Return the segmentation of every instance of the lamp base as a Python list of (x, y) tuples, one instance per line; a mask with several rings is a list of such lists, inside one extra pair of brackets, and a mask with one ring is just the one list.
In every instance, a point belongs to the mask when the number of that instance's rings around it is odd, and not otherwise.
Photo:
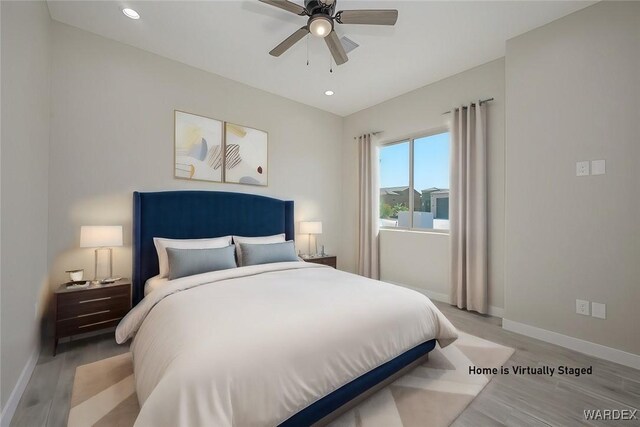
[(112, 278), (106, 278), (99, 281), (99, 284), (110, 284), (122, 279), (122, 277), (114, 277)]
[[(106, 280), (113, 280), (113, 256), (112, 254), (113, 252), (111, 248), (96, 248), (94, 252), (95, 263), (94, 266), (94, 278), (93, 282), (98, 283), (102, 282), (107, 283), (113, 283), (114, 279), (112, 282), (104, 282)], [(99, 273), (99, 264), (100, 264), (104, 267), (103, 263), (99, 263), (98, 258), (100, 252), (106, 252), (107, 257), (107, 261), (106, 265), (108, 268), (107, 272), (103, 271)], [(105, 270), (102, 268), (101, 270)]]
[[(307, 257), (310, 258), (314, 258), (318, 256), (317, 243), (317, 236), (312, 234), (309, 234), (308, 241), (308, 252)], [(311, 239), (312, 235), (314, 239), (314, 245), (315, 251), (312, 255), (311, 250)]]

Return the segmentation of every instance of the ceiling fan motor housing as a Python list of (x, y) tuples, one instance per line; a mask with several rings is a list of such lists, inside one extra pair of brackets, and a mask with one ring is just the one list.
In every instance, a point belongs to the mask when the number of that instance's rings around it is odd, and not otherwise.
[(330, 18), (334, 14), (336, 6), (336, 1), (330, 2), (326, 0), (324, 2), (320, 0), (305, 0), (305, 8), (311, 16), (317, 14), (321, 14), (328, 15)]

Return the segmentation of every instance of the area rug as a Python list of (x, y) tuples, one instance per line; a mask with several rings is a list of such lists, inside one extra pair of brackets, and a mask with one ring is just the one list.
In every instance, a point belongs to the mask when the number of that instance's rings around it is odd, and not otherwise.
[[(461, 332), (460, 337), (451, 345), (443, 349), (438, 346), (430, 353), (427, 361), (401, 377), (331, 423), (331, 427), (421, 427), (427, 425), (435, 427), (450, 425), (491, 379), (489, 375), (469, 374), (469, 366), (485, 368), (500, 367), (512, 356), (513, 349)], [(125, 427), (133, 425), (139, 411), (130, 352), (89, 364), (77, 367), (74, 381), (68, 427), (109, 426)]]

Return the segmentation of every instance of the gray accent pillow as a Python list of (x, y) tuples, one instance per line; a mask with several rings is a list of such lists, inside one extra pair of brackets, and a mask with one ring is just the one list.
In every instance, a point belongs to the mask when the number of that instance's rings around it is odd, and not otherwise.
[(222, 248), (195, 249), (181, 249), (168, 247), (167, 250), (169, 269), (169, 280), (208, 272), (228, 269), (237, 267), (235, 260), (235, 249), (234, 245), (230, 245)]
[(293, 240), (280, 243), (258, 244), (240, 243), (242, 254), (242, 266), (246, 266), (280, 262), (299, 261), (295, 249)]

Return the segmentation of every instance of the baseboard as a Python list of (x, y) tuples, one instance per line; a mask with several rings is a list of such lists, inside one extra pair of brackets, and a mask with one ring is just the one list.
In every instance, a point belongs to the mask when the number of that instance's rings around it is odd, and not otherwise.
[(489, 307), (489, 312), (488, 314), (495, 317), (502, 318), (504, 317), (504, 309), (500, 307), (490, 306)]
[(602, 345), (569, 336), (507, 319), (503, 319), (503, 329), (537, 339), (589, 355), (636, 369), (640, 369), (640, 355), (630, 353)]
[(40, 352), (40, 348), (38, 345), (31, 354), (19, 377), (17, 382), (8, 399), (4, 407), (0, 416), (0, 427), (9, 427), (20, 400), (26, 388), (37, 363)]
[[(488, 312), (487, 314), (494, 317), (503, 318), (504, 309), (499, 307), (491, 306), (488, 307)], [(447, 301), (441, 301), (451, 304), (450, 299), (451, 298), (447, 298)]]
[[(423, 294), (432, 300), (446, 303), (451, 305), (451, 300), (449, 295), (435, 292), (429, 290), (417, 288), (400, 283), (386, 280), (386, 282), (411, 289), (415, 291)], [(499, 307), (489, 306), (488, 309), (488, 314), (492, 316), (501, 318), (503, 317), (504, 309)]]
[(417, 288), (409, 286), (399, 283), (392, 283), (394, 284), (408, 288), (420, 293), (428, 297), (429, 299), (450, 304), (450, 299), (449, 295), (445, 294), (437, 293), (429, 290)]

